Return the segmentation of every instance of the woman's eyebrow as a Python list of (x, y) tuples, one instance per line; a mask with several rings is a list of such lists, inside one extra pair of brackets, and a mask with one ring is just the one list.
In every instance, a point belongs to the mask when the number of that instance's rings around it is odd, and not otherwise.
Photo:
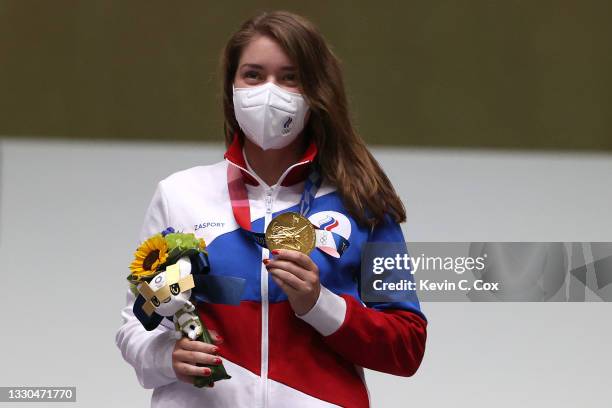
[(246, 67), (256, 69), (263, 69), (263, 66), (256, 64), (249, 63), (245, 63), (241, 65), (240, 68)]
[[(262, 65), (250, 63), (244, 63), (238, 68), (241, 69), (245, 67), (253, 69), (265, 69)], [(279, 69), (285, 71), (293, 71), (297, 69), (295, 67), (291, 65), (286, 65), (288, 66), (283, 66)]]

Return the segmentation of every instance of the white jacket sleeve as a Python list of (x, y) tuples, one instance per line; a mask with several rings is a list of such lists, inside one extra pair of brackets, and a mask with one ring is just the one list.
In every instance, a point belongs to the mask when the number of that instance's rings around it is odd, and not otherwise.
[[(172, 352), (177, 339), (173, 323), (165, 318), (157, 328), (151, 331), (147, 331), (133, 313), (132, 308), (136, 296), (127, 287), (126, 305), (121, 312), (122, 324), (115, 336), (116, 343), (121, 352), (124, 359), (134, 368), (138, 381), (143, 387), (148, 389), (162, 386), (177, 381), (176, 375), (172, 367)], [(157, 186), (156, 190), (147, 210), (140, 235), (140, 242), (170, 226), (168, 216), (167, 202), (160, 182)]]

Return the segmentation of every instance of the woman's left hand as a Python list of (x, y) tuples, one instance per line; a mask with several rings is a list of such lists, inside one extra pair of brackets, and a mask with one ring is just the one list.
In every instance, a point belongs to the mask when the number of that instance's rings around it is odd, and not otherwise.
[(264, 259), (263, 261), (274, 280), (286, 294), (292, 308), (297, 315), (304, 315), (314, 306), (318, 298), (320, 292), (319, 269), (309, 256), (299, 251), (286, 249), (278, 249), (271, 252), (277, 257), (270, 259)]

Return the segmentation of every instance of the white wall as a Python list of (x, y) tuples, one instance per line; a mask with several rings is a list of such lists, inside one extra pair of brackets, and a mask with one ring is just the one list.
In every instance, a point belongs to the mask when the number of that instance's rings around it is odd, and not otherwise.
[[(141, 389), (130, 366), (123, 361), (113, 339), (120, 322), (119, 312), (124, 302), (125, 278), (145, 210), (157, 181), (176, 170), (222, 160), (223, 145), (28, 141), (1, 139), (0, 264), (3, 291), (0, 302), (5, 318), (0, 350), (0, 386), (77, 385), (77, 402), (66, 407), (148, 406), (150, 391)], [(425, 303), (421, 306), (429, 319), (429, 336), (424, 364), (413, 379), (367, 372), (374, 407), (437, 406), (479, 407), (570, 407), (608, 404), (612, 362), (612, 326), (610, 303)], [(404, 230), (407, 241), (612, 241), (612, 155), (505, 152), (463, 150), (373, 149), (405, 202), (409, 218)]]

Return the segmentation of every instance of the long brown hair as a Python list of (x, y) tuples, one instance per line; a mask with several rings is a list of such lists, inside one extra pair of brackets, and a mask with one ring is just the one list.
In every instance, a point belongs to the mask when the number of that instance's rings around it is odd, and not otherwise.
[(367, 148), (364, 141), (356, 132), (349, 116), (348, 105), (340, 63), (318, 30), (310, 21), (296, 14), (284, 11), (263, 12), (247, 20), (230, 38), (222, 54), (221, 67), (223, 78), (223, 102), (225, 121), (224, 125), (226, 146), (231, 144), (235, 131), (239, 137), (244, 137), (234, 115), (232, 86), (242, 51), (252, 38), (259, 35), (266, 36), (276, 41), (296, 65), (303, 94), (309, 104), (311, 113), (303, 134), (314, 138), (319, 152), (316, 160), (323, 176), (335, 186), (348, 211), (360, 224), (372, 227), (384, 220), (385, 213), (389, 213), (396, 222), (404, 222), (406, 218), (405, 209), (402, 202), (383, 170)]

